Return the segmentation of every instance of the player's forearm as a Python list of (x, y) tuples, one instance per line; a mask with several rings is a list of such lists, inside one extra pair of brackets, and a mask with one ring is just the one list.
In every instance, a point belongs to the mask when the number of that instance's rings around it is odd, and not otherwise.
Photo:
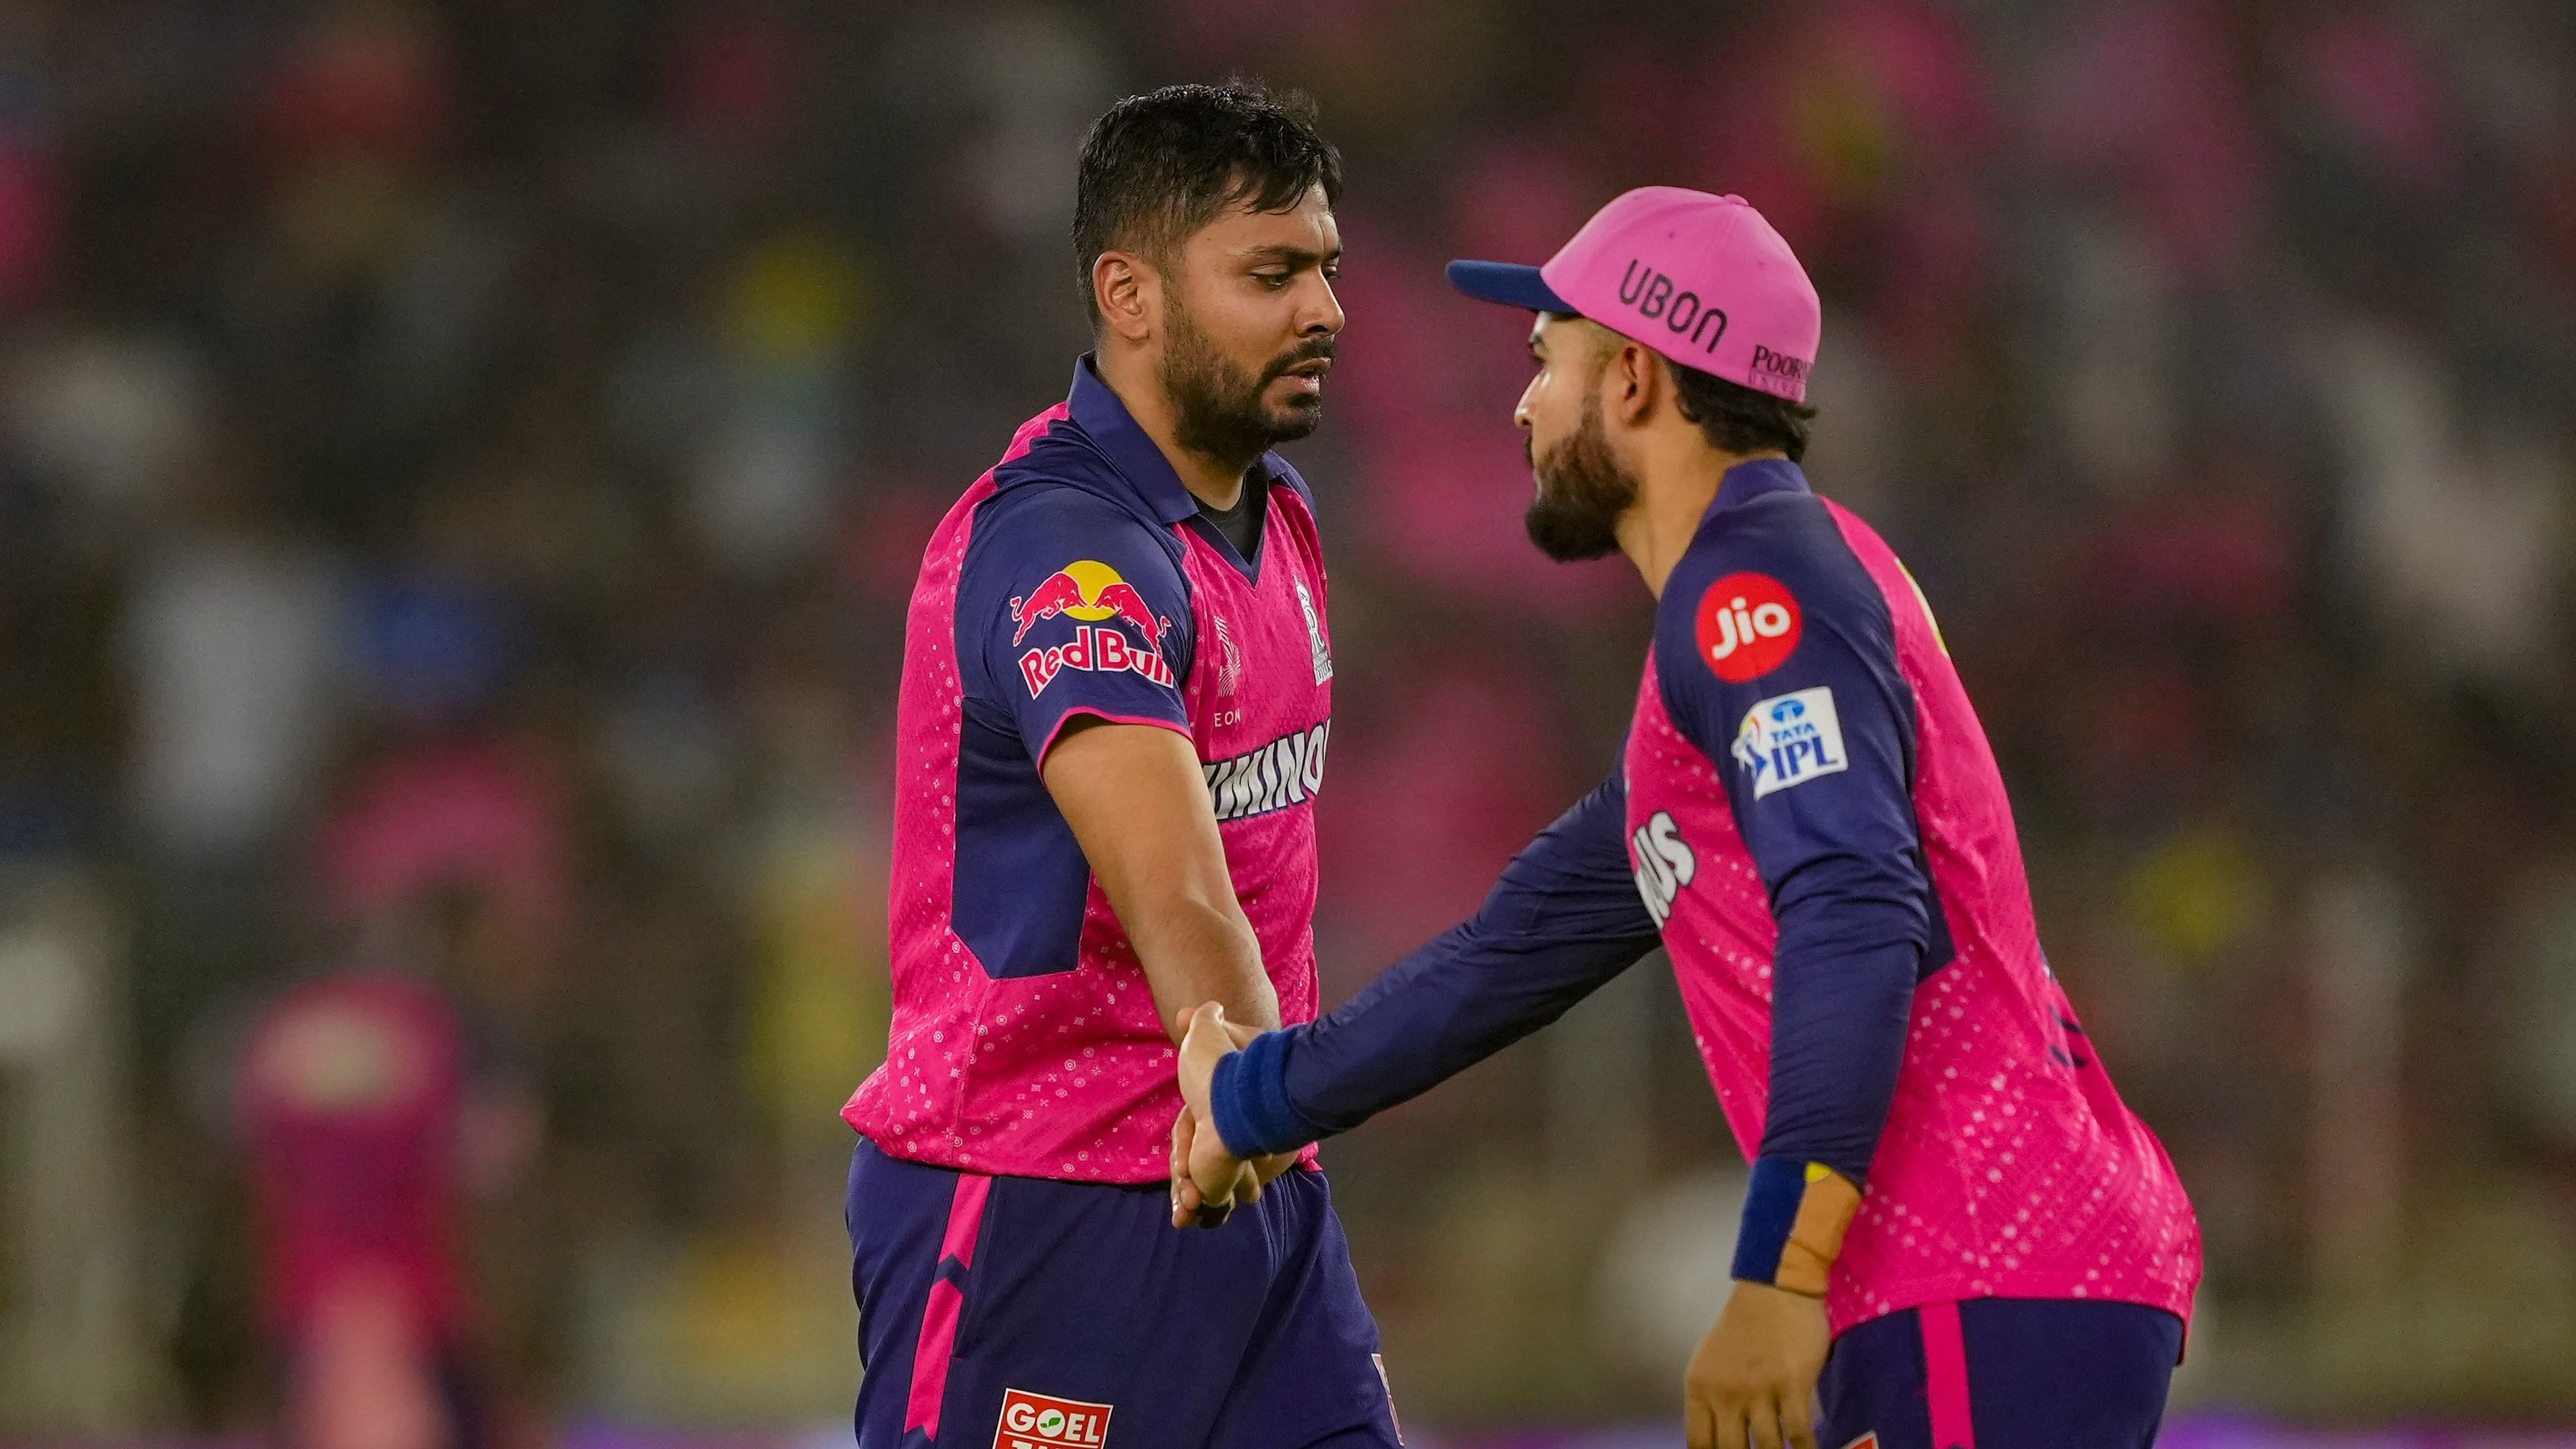
[(1235, 1021), (1266, 1027), (1278, 1025), (1277, 998), (1264, 969), (1259, 942), (1237, 900), (1223, 845), (1190, 738), (1175, 730), (1093, 717), (1072, 720), (1045, 759), (1041, 773), (1139, 959), (1166, 1031), (1179, 1041), (1178, 1016), (1214, 1001)]
[(1822, 1163), (1858, 1183), (1865, 1180), (1891, 1106), (1902, 1063), (1920, 949), (1897, 944), (1823, 963), (1788, 963), (1775, 968), (1775, 979), (1792, 971), (1835, 979), (1808, 983), (1790, 993), (1789, 1010), (1775, 1008), (1769, 1103), (1760, 1157)]
[(1229, 1020), (1269, 1030), (1280, 1024), (1277, 994), (1263, 967), (1257, 936), (1231, 899), (1221, 902), (1175, 893), (1119, 911), (1167, 1031), (1178, 1041), (1177, 1019), (1210, 1000), (1223, 1006)]
[(1821, 1294), (1889, 1116), (1904, 1055), (1914, 990), (1927, 938), (1928, 885), (1918, 894), (1901, 869), (1888, 877), (1851, 863), (1789, 895), (1775, 955), (1769, 1092), (1764, 1134), (1738, 1233), (1735, 1277)]
[(1621, 825), (1625, 801), (1613, 781), (1578, 803), (1513, 860), (1478, 913), (1392, 967), (1345, 1006), (1314, 1024), (1261, 1039), (1220, 1067), (1214, 1103), (1221, 1136), (1242, 1152), (1274, 1152), (1348, 1128), (1419, 1093), (1545, 1025), (1652, 949), (1658, 937), (1627, 870)]
[(1537, 941), (1491, 936), (1471, 920), (1390, 969), (1353, 1001), (1316, 1023), (1266, 1034), (1219, 1065), (1214, 1091), (1217, 1127), (1231, 1149), (1248, 1156), (1282, 1152), (1348, 1129), (1417, 1095), (1545, 1026), (1651, 949), (1652, 940)]

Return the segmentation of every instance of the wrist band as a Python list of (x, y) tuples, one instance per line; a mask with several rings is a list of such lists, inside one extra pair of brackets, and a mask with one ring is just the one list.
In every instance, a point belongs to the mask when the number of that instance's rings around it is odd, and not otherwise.
[(1840, 1253), (1846, 1231), (1861, 1199), (1860, 1188), (1825, 1164), (1764, 1157), (1755, 1163), (1740, 1226), (1732, 1277), (1817, 1297), (1826, 1291), (1829, 1270)]
[(1211, 1085), (1212, 1124), (1230, 1153), (1245, 1159), (1298, 1149), (1322, 1135), (1311, 1127), (1289, 1099), (1285, 1078), (1285, 1052), (1292, 1033), (1274, 1030), (1255, 1038), (1245, 1049), (1228, 1054), (1216, 1067)]

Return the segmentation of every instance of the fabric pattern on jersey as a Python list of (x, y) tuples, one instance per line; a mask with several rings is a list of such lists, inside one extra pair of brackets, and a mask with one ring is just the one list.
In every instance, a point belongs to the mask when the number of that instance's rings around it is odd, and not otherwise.
[[(1915, 1304), (1983, 1297), (2110, 1298), (2187, 1314), (2200, 1269), (2197, 1224), (2161, 1145), (2121, 1102), (2094, 1055), (2069, 1051), (2074, 1017), (2043, 959), (2001, 777), (1926, 608), (1885, 544), (1860, 521), (1809, 492), (1794, 465), (1772, 461), (1733, 469), (1689, 553), (1668, 582), (1625, 756), (1628, 828), (1670, 831), (1693, 858), (1690, 880), (1673, 883), (1662, 931), (1710, 1077), (1747, 1157), (1824, 1161), (1867, 1185), (1826, 1294), (1835, 1331)], [(1743, 640), (1749, 577), (1777, 582), (1798, 614), (1796, 646), (1731, 680), (1717, 652)], [(1853, 1123), (1874, 1130), (1873, 1152), (1852, 1163)], [(1876, 1032), (1893, 1049), (1855, 1054), (1849, 1043)], [(1797, 1096), (1793, 1110), (1771, 1111), (1774, 1090)], [(1735, 617), (1713, 629), (1705, 616), (1721, 606)]]
[(1172, 1049), (1133, 951), (1038, 772), (1048, 750), (1075, 715), (1170, 729), (1189, 737), (1207, 775), (1233, 882), (1288, 1022), (1310, 1020), (1317, 1006), (1311, 918), (1318, 888), (1312, 799), (1322, 786), (1330, 717), (1326, 578), (1308, 489), (1275, 454), (1259, 462), (1267, 512), (1254, 559), (1244, 560), (1199, 517), (1196, 499), (1086, 359), (1065, 402), (1023, 425), (1002, 460), (962, 496), (932, 535), (910, 606), (898, 718), (890, 931), (894, 1000), (887, 1059), (845, 1106), (844, 1119), (895, 1157), (977, 1172), (1104, 1182), (1161, 1182), (1178, 1099)]

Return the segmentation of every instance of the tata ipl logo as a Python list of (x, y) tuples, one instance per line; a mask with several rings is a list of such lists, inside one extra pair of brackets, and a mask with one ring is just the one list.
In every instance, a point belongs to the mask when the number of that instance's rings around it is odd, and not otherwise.
[[(1012, 645), (1019, 646), (1038, 623), (1060, 616), (1080, 621), (1070, 642), (1025, 651), (1017, 661), (1032, 697), (1039, 695), (1063, 669), (1134, 672), (1154, 683), (1171, 687), (1175, 679), (1159, 651), (1159, 641), (1169, 629), (1169, 620), (1156, 616), (1139, 591), (1110, 566), (1095, 560), (1079, 560), (1054, 572), (1026, 594), (1010, 600), (1011, 615), (1017, 626)], [(1142, 637), (1141, 645), (1131, 643), (1118, 625), (1133, 626)]]
[(1735, 762), (1745, 770), (1755, 800), (1816, 778), (1845, 771), (1849, 765), (1831, 687), (1819, 686), (1756, 702), (1743, 718), (1731, 751)]

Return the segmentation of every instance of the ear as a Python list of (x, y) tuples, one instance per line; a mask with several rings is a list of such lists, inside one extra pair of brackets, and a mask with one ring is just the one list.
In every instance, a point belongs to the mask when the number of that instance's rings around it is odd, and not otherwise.
[(1662, 380), (1654, 355), (1641, 344), (1618, 338), (1609, 364), (1604, 370), (1606, 387), (1603, 401), (1605, 414), (1628, 427), (1640, 426), (1653, 414)]
[(1149, 263), (1136, 254), (1114, 250), (1102, 253), (1093, 263), (1091, 278), (1096, 303), (1105, 332), (1135, 343), (1147, 340), (1160, 313), (1160, 278)]

